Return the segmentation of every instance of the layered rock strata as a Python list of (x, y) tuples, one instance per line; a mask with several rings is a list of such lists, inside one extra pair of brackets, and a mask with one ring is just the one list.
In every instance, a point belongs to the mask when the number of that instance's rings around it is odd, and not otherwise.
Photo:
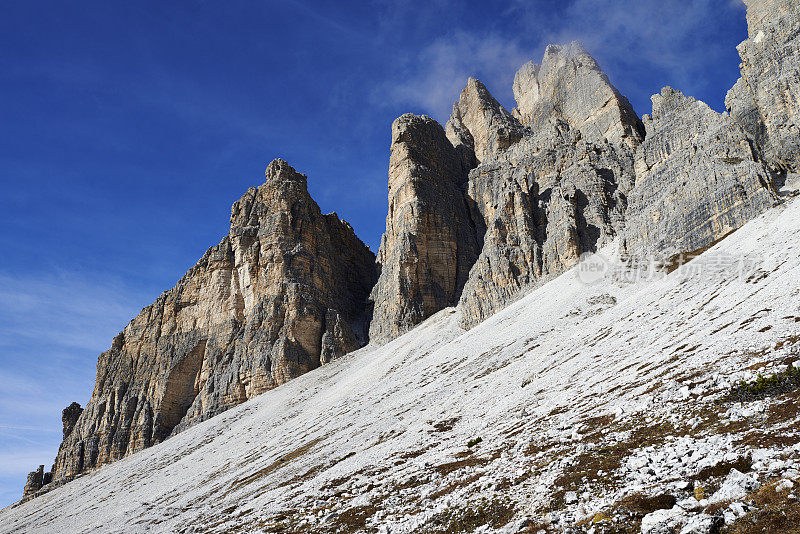
[(75, 404), (64, 411), (64, 439), (55, 462), (53, 479), (62, 480), (162, 441), (191, 424), (212, 416), (366, 343), (366, 302), (375, 280), (374, 256), (354, 234), (352, 228), (333, 214), (323, 215), (307, 192), (306, 177), (281, 160), (275, 160), (267, 167), (265, 184), (251, 189), (232, 206), (230, 231), (220, 244), (208, 250), (201, 260), (172, 288), (147, 307), (115, 338), (111, 348), (99, 357), (94, 393), (83, 411)]
[(380, 268), (380, 277), (372, 292), (374, 307), (370, 331), (370, 341), (385, 342), (403, 333), (434, 313), (456, 303), (478, 251), (475, 233), (462, 189), (467, 173), (462, 152), (456, 149), (448, 139), (442, 126), (429, 117), (407, 114), (397, 119), (392, 126), (392, 140), (389, 170), (389, 209), (386, 221), (386, 228), (377, 257)]
[(740, 68), (741, 77), (726, 97), (726, 105), (731, 115), (758, 143), (775, 172), (782, 174), (786, 172), (800, 173), (800, 4), (794, 0), (744, 0), (747, 6), (748, 38), (737, 47), (742, 60)]
[(652, 117), (645, 116), (646, 139), (637, 152), (636, 167), (636, 185), (630, 195), (624, 243), (627, 254), (642, 258), (653, 255), (656, 260), (665, 260), (673, 255), (690, 253), (708, 246), (775, 204), (777, 200), (771, 181), (752, 138), (733, 120), (712, 110), (705, 104), (668, 87), (652, 98), (653, 106)]

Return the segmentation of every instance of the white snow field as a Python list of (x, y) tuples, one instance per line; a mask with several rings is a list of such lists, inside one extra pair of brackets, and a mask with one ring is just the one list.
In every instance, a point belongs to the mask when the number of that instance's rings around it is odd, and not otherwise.
[[(719, 401), (737, 382), (787, 369), (800, 349), (800, 200), (794, 198), (752, 221), (684, 267), (667, 275), (630, 282), (613, 275), (589, 286), (580, 281), (577, 268), (536, 289), (471, 331), (461, 330), (456, 309), (444, 310), (404, 336), (383, 347), (367, 347), (287, 383), (153, 447), (92, 472), (31, 501), (0, 510), (0, 532), (110, 533), (165, 532), (432, 532), (560, 531), (578, 523), (613, 519), (614, 505), (626, 496), (670, 493), (678, 504), (646, 515), (641, 531), (655, 532), (712, 521), (709, 505), (719, 502), (716, 513), (729, 523), (747, 513), (746, 493), (775, 479), (791, 498), (800, 478), (800, 440), (795, 397), (783, 395), (743, 403)], [(705, 483), (698, 472), (746, 457), (751, 465), (716, 473)]]

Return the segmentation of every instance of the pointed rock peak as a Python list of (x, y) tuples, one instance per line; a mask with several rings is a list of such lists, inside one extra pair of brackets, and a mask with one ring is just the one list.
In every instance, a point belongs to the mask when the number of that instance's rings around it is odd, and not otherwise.
[(268, 164), (265, 172), (266, 182), (269, 182), (277, 180), (286, 181), (284, 180), (298, 181), (306, 184), (306, 175), (298, 172), (287, 162), (279, 158), (277, 158)]
[(430, 117), (407, 114), (395, 120), (392, 126), (392, 140), (388, 180), (388, 212), (385, 232), (382, 238), (377, 260), (380, 265), (380, 276), (370, 296), (374, 305), (369, 337), (371, 342), (382, 343), (401, 335), (431, 315), (457, 302), (460, 291), (477, 254), (477, 244), (462, 187), (467, 175), (463, 163), (461, 151), (448, 140), (441, 125)]
[(435, 120), (429, 116), (407, 113), (395, 119), (392, 125), (392, 144), (408, 142), (415, 143), (423, 142), (431, 136), (437, 135), (437, 132), (443, 132), (442, 126)]
[(483, 83), (471, 76), (460, 95), (459, 100), (455, 102), (451, 116), (445, 128), (448, 137), (454, 146), (472, 150), (478, 163), (492, 159), (524, 137), (524, 128), (490, 93)]
[(580, 130), (584, 137), (595, 142), (608, 141), (616, 145), (626, 145), (634, 149), (643, 140), (644, 132), (641, 122), (627, 99), (612, 85), (595, 60), (578, 41), (565, 46), (551, 45), (546, 48), (541, 65), (530, 62), (523, 65), (515, 75), (513, 89), (517, 107), (512, 113), (521, 123), (534, 129), (539, 129), (552, 118), (563, 118), (572, 127)]

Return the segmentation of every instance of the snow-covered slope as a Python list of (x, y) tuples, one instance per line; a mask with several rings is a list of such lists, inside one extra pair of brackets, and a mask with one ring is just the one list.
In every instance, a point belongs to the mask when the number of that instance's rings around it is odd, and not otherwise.
[[(685, 482), (696, 472), (755, 450), (752, 480), (783, 468), (791, 476), (800, 440), (792, 414), (776, 418), (770, 399), (744, 404), (715, 402), (740, 379), (751, 380), (762, 366), (766, 373), (800, 349), (800, 202), (794, 199), (757, 218), (683, 268), (666, 275), (631, 282), (612, 275), (593, 285), (582, 283), (575, 269), (539, 288), (469, 332), (459, 329), (456, 310), (445, 310), (386, 346), (365, 348), (281, 386), (151, 448), (75, 480), (36, 499), (0, 511), (0, 532), (297, 532), (377, 530), (396, 532), (438, 531), (456, 523), (469, 530), (481, 524), (517, 531), (527, 518), (557, 527), (602, 513), (626, 495), (668, 492), (684, 503), (680, 513), (663, 521), (699, 521), (709, 500), (690, 507), (693, 487)], [(737, 273), (738, 260), (745, 257), (745, 273)], [(661, 519), (650, 514), (644, 526)], [(783, 455), (783, 464), (768, 460)], [(726, 510), (729, 522), (737, 513)]]

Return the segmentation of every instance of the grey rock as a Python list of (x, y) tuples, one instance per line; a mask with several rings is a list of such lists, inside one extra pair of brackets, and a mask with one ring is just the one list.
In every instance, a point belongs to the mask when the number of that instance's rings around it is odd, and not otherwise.
[(744, 0), (747, 6), (748, 38), (737, 47), (742, 60), (740, 67), (741, 77), (726, 97), (726, 105), (732, 117), (741, 124), (763, 149), (767, 160), (779, 171), (800, 172), (800, 81), (800, 5), (794, 0)]
[(232, 206), (230, 231), (220, 244), (208, 250), (201, 260), (172, 288), (147, 307), (115, 338), (111, 348), (99, 357), (95, 389), (84, 411), (72, 404), (64, 413), (64, 437), (54, 467), (54, 479), (64, 480), (164, 440), (191, 425), (219, 413), (366, 343), (367, 297), (376, 277), (373, 254), (357, 239), (349, 225), (334, 214), (323, 215), (307, 192), (306, 177), (281, 160), (275, 160), (267, 167), (265, 184), (251, 189)]
[(524, 289), (560, 273), (576, 264), (582, 253), (595, 251), (621, 231), (626, 203), (624, 192), (633, 186), (633, 162), (629, 153), (607, 144), (595, 144), (584, 140), (579, 132), (560, 119), (552, 119), (534, 135), (527, 137), (491, 162), (482, 164), (470, 173), (467, 193), (482, 249), (462, 293), (459, 305), (465, 326), (471, 327), (505, 306)]
[(27, 480), (23, 492), (23, 499), (30, 498), (41, 489), (44, 483), (44, 465), (40, 465), (37, 470), (32, 472), (27, 475)]
[(520, 140), (525, 134), (525, 128), (506, 110), (502, 107), (481, 82), (473, 78), (469, 78), (466, 87), (462, 92), (458, 101), (454, 104), (452, 114), (445, 127), (448, 139), (463, 155), (467, 167), (472, 168), (470, 153), (474, 154), (476, 163), (492, 159)]
[(378, 256), (380, 276), (371, 296), (375, 306), (369, 332), (371, 341), (381, 343), (397, 337), (437, 311), (456, 303), (477, 254), (477, 243), (462, 189), (466, 177), (461, 155), (448, 140), (441, 125), (429, 117), (406, 114), (397, 119), (392, 126), (392, 141), (389, 171), (389, 210)]
[(634, 149), (644, 137), (643, 126), (628, 100), (612, 85), (595, 60), (577, 41), (565, 46), (551, 45), (547, 47), (541, 65), (530, 62), (522, 66), (515, 76), (513, 90), (518, 107), (512, 113), (522, 124), (537, 130), (553, 118), (562, 118), (573, 128), (580, 130), (585, 139), (598, 143), (608, 141), (616, 145), (624, 145)]
[(644, 258), (652, 254), (664, 258), (683, 253), (691, 253), (707, 247), (776, 203), (777, 197), (768, 174), (752, 140), (731, 118), (715, 112), (703, 103), (668, 87), (653, 97), (652, 117), (644, 116), (647, 136), (636, 155), (636, 185), (630, 193), (624, 242), (625, 250), (632, 256)]

